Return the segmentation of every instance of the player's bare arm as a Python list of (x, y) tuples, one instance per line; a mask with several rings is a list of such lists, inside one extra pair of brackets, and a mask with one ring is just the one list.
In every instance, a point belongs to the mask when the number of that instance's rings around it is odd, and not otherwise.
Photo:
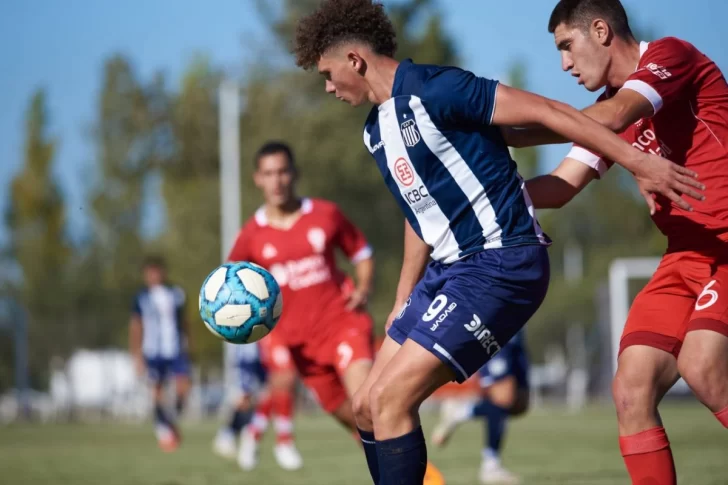
[(386, 329), (388, 329), (394, 319), (406, 302), (417, 283), (421, 278), (430, 256), (431, 248), (416, 233), (410, 225), (409, 221), (405, 220), (404, 227), (404, 250), (403, 261), (399, 281), (397, 288), (394, 307), (386, 322)]
[(567, 139), (599, 153), (621, 165), (632, 173), (635, 177), (652, 213), (656, 210), (651, 194), (660, 193), (685, 210), (692, 210), (691, 206), (681, 198), (681, 193), (698, 200), (703, 200), (703, 196), (694, 189), (704, 190), (704, 186), (695, 179), (696, 174), (657, 155), (641, 152), (625, 142), (608, 129), (584, 114), (565, 104), (500, 84), (498, 88), (497, 100), (492, 124), (512, 126), (520, 126), (537, 123)]
[[(651, 117), (654, 113), (654, 108), (647, 98), (635, 91), (628, 89), (624, 89), (617, 92), (612, 98), (598, 102), (582, 110), (584, 114), (616, 133), (621, 133), (632, 124), (643, 118)], [(567, 138), (543, 126), (534, 125), (523, 127), (502, 127), (503, 135), (508, 145), (517, 148), (521, 148), (544, 145), (570, 143)]]
[(561, 208), (572, 199), (597, 176), (597, 172), (592, 168), (572, 158), (567, 157), (549, 174), (537, 176), (526, 181), (526, 187), (535, 209), (556, 208)]
[(373, 256), (359, 261), (355, 264), (356, 282), (356, 287), (349, 297), (347, 308), (351, 310), (356, 309), (363, 309), (367, 304), (373, 288), (374, 272), (375, 265)]
[(134, 362), (137, 371), (139, 375), (142, 375), (144, 371), (144, 364), (142, 354), (142, 345), (143, 329), (141, 319), (139, 315), (135, 314), (130, 318), (129, 329), (129, 350)]

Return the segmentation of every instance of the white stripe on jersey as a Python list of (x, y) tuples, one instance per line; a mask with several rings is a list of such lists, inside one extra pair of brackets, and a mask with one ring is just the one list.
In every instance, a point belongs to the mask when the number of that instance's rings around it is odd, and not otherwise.
[(519, 174), (519, 179), (521, 182), (521, 189), (523, 193), (524, 198), (528, 208), (528, 212), (532, 219), (533, 227), (536, 234), (539, 240), (543, 244), (547, 244), (547, 239), (536, 217), (535, 213), (535, 209), (529, 194), (527, 190), (525, 182)]
[[(378, 114), (381, 139), (384, 143), (384, 148), (386, 155), (388, 168), (392, 176), (397, 182), (403, 197), (408, 188), (424, 185), (420, 176), (411, 162), (401, 134), (395, 106), (395, 97), (380, 105)], [(460, 251), (459, 246), (454, 234), (450, 228), (450, 222), (448, 218), (442, 211), (439, 206), (435, 205), (420, 213), (415, 213), (423, 240), (434, 249), (430, 256), (435, 260), (450, 263), (458, 259)], [(399, 158), (407, 160), (413, 172), (414, 182), (406, 188), (399, 182), (395, 172), (394, 166)]]
[(484, 244), (484, 248), (494, 248), (501, 247), (500, 237), (503, 229), (498, 225), (495, 212), (482, 185), (457, 150), (437, 128), (424, 107), (420, 98), (412, 95), (409, 105), (413, 111), (423, 140), (431, 151), (444, 165), (462, 191), (467, 197), (478, 220), (483, 229), (483, 236), (492, 242)]

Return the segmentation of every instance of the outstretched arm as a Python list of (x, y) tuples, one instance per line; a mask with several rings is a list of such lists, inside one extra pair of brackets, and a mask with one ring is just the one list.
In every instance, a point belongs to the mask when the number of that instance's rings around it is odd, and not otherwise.
[(694, 172), (674, 164), (659, 156), (639, 151), (621, 139), (611, 131), (584, 114), (565, 104), (531, 93), (499, 84), (491, 123), (498, 125), (521, 126), (532, 124), (539, 124), (571, 141), (575, 142), (608, 158), (623, 166), (635, 175), (652, 212), (656, 209), (649, 193), (661, 193), (687, 211), (692, 209), (681, 197), (681, 193), (701, 201), (703, 197), (692, 188), (704, 188), (695, 178)]

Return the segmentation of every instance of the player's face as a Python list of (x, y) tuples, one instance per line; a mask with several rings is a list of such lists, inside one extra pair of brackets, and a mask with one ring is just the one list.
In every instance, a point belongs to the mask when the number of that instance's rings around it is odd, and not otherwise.
[(296, 175), (285, 153), (275, 153), (261, 157), (258, 163), (258, 168), (254, 176), (254, 181), (256, 185), (262, 192), (266, 203), (278, 207), (285, 205), (294, 197), (294, 187)]
[(333, 94), (340, 100), (348, 103), (353, 106), (358, 106), (367, 103), (369, 90), (362, 74), (365, 69), (363, 60), (354, 52), (339, 48), (327, 52), (319, 58), (318, 67), (319, 73), (325, 77), (325, 89), (327, 93)]
[(148, 266), (144, 268), (144, 278), (145, 284), (149, 287), (160, 285), (164, 282), (165, 277), (165, 273), (164, 269), (157, 266)]
[(609, 63), (608, 50), (600, 41), (599, 33), (592, 28), (589, 32), (585, 32), (581, 29), (561, 23), (554, 31), (555, 43), (561, 55), (562, 69), (578, 79), (578, 84), (582, 85), (589, 91), (596, 91), (607, 85), (607, 72)]

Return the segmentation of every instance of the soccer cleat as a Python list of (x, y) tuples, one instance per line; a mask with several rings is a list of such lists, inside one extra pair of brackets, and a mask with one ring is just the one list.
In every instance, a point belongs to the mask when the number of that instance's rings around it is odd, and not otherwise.
[(520, 484), (520, 479), (514, 474), (504, 468), (498, 460), (491, 460), (487, 459), (482, 462), (479, 475), (480, 481), (483, 485), (516, 485)]
[(213, 451), (220, 456), (227, 459), (235, 459), (237, 450), (235, 435), (228, 429), (221, 429), (217, 434), (213, 444)]
[(453, 399), (453, 400), (444, 400), (441, 406), (440, 420), (434, 429), (431, 440), (437, 446), (444, 446), (460, 424), (468, 420), (472, 417), (472, 405), (471, 403)]
[(432, 463), (428, 461), (424, 479), (423, 481), (423, 485), (445, 485), (445, 480), (442, 474)]
[(303, 465), (303, 461), (301, 456), (295, 445), (292, 441), (277, 444), (274, 448), (274, 455), (279, 466), (285, 470), (292, 471), (300, 469)]
[(257, 466), (258, 456), (258, 443), (253, 432), (246, 427), (241, 434), (240, 446), (238, 452), (237, 462), (241, 469), (248, 471), (253, 469)]
[(160, 449), (165, 452), (173, 452), (179, 447), (179, 440), (178, 435), (173, 428), (170, 427), (163, 424), (157, 424), (155, 427), (155, 433)]

